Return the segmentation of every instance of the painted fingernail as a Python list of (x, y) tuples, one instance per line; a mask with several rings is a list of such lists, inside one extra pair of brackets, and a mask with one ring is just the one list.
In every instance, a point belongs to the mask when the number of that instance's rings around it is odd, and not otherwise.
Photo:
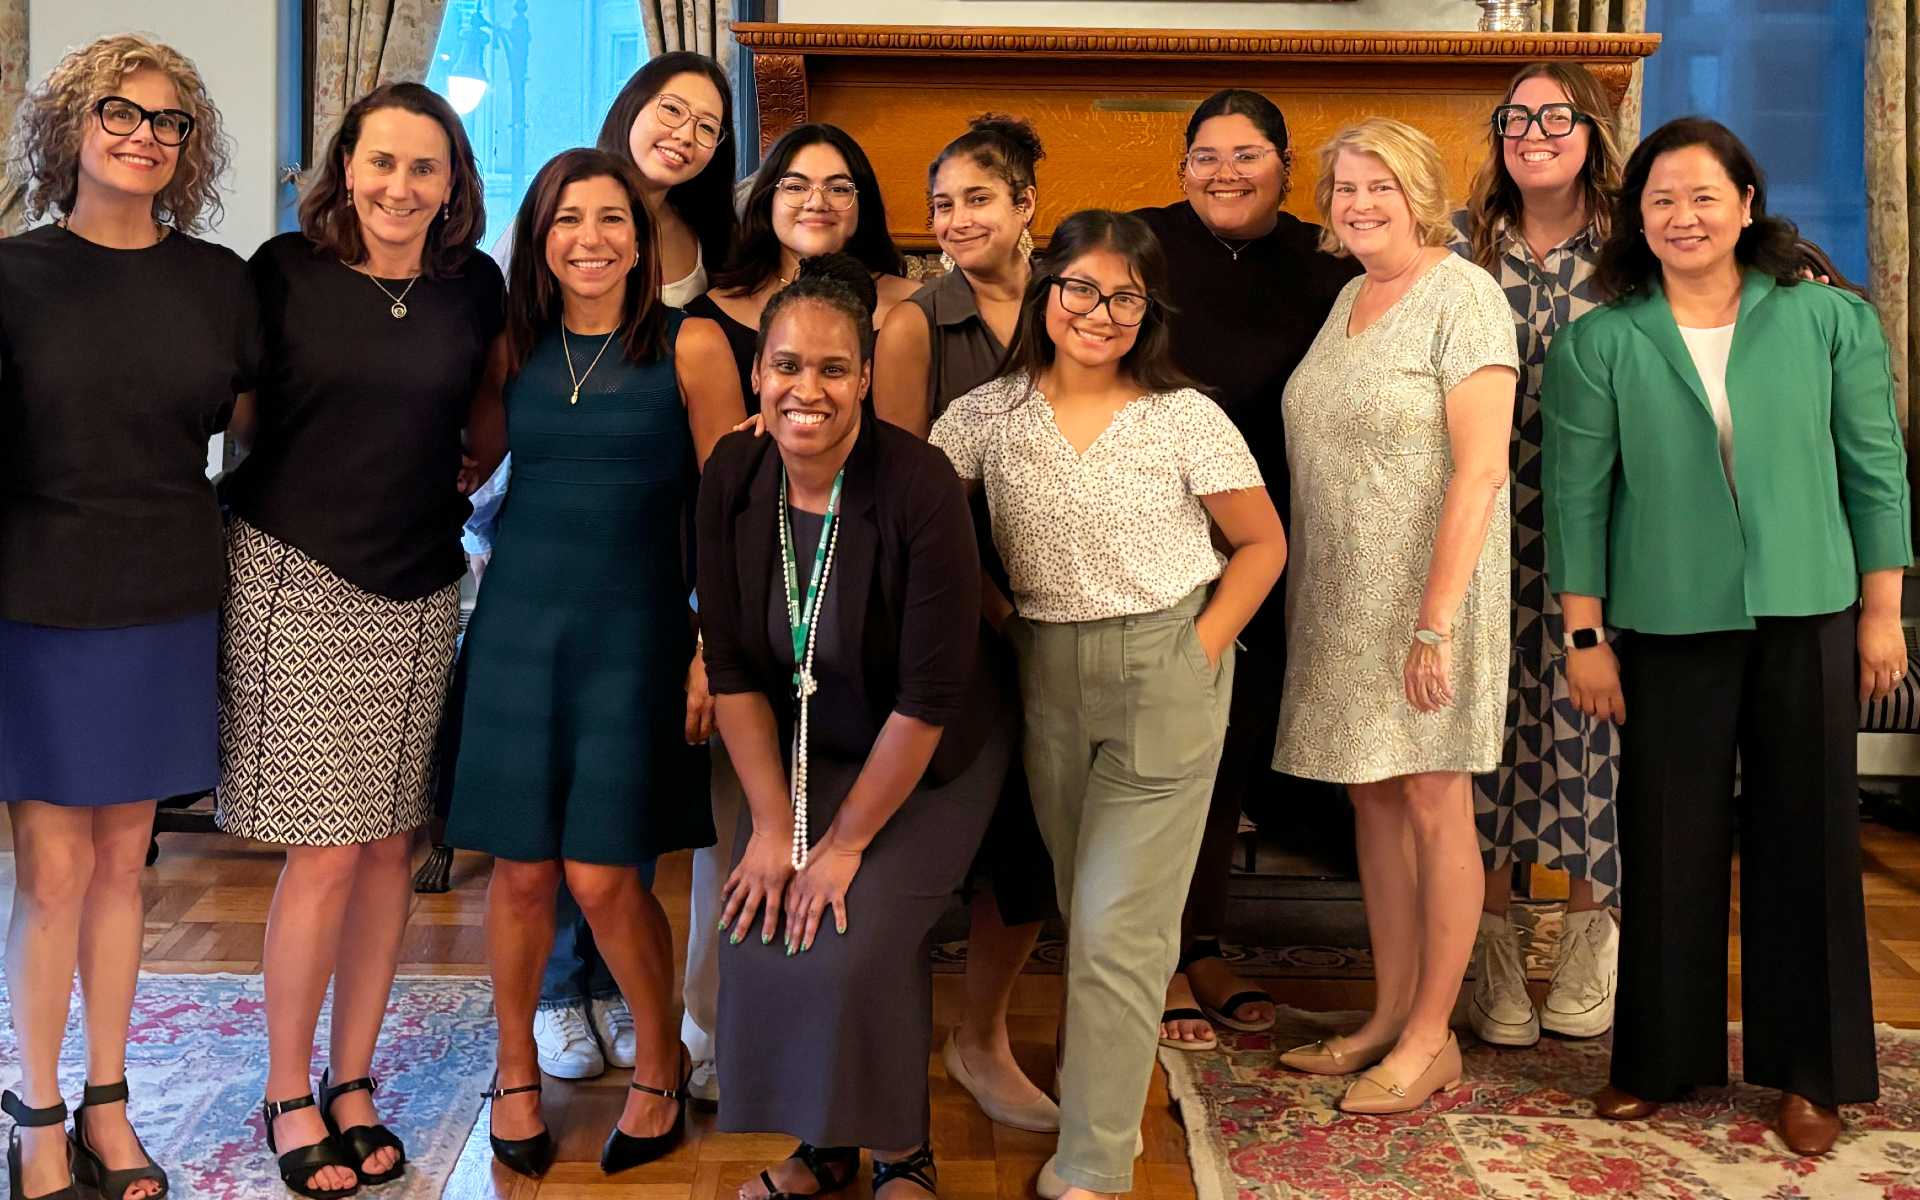
[(741, 940), (741, 936), (737, 931), (729, 936), (729, 944), (734, 945), (738, 945)]
[(765, 945), (770, 944), (771, 940), (771, 933), (763, 933), (762, 938), (762, 944)]
[(726, 919), (722, 918), (722, 919), (718, 921), (716, 928), (718, 932), (726, 932), (727, 923)]
[(791, 958), (796, 952), (792, 943), (788, 942), (786, 945), (786, 955)]
[(839, 934), (844, 935), (847, 931), (847, 927), (844, 922), (836, 923), (836, 929)]

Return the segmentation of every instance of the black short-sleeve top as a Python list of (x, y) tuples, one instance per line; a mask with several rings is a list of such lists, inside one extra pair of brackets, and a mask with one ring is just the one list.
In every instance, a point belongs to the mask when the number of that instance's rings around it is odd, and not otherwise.
[(230, 250), (173, 230), (145, 250), (121, 250), (101, 246), (50, 224), (0, 241), (0, 619), (67, 628), (106, 628), (158, 623), (218, 609), (225, 576), (220, 514), (206, 471), (209, 441), (229, 420), (236, 395), (254, 387), (262, 359), (258, 311), (242, 259)]
[(758, 330), (740, 322), (727, 313), (707, 293), (696, 297), (685, 306), (684, 311), (688, 317), (711, 320), (720, 328), (731, 350), (749, 413), (756, 412), (758, 407), (753, 401), (755, 393), (751, 381), (751, 373), (758, 337)]
[(492, 258), (473, 250), (454, 273), (420, 278), (405, 293), (405, 317), (393, 317), (394, 297), (410, 287), (407, 280), (376, 280), (317, 250), (304, 235), (290, 232), (266, 242), (248, 263), (265, 327), (267, 364), (257, 397), (258, 424), (254, 447), (229, 480), (228, 498), (236, 515), (314, 558), (358, 588), (397, 600), (416, 600), (458, 580), (465, 569), (459, 534), (472, 507), (457, 489), (464, 427), (491, 341), (504, 325), (504, 281)]

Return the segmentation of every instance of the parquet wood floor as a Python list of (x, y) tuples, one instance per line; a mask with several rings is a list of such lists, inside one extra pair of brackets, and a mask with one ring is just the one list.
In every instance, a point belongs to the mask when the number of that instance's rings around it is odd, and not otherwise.
[[(544, 1181), (525, 1180), (492, 1165), (483, 1124), (477, 1124), (444, 1196), (449, 1200), (590, 1200), (617, 1196), (648, 1200), (731, 1200), (736, 1186), (791, 1149), (791, 1139), (780, 1136), (718, 1134), (710, 1116), (695, 1114), (689, 1140), (673, 1157), (609, 1180), (597, 1170), (598, 1146), (620, 1109), (622, 1082), (613, 1074), (587, 1084), (548, 1083), (546, 1115), (560, 1142), (560, 1161)], [(270, 849), (215, 835), (166, 835), (161, 858), (149, 872), (146, 897), (145, 968), (157, 972), (259, 971), (265, 916), (279, 862)], [(1865, 833), (1865, 877), (1876, 1017), (1896, 1024), (1920, 1027), (1920, 837), (1870, 825)], [(1052, 1149), (1052, 1138), (996, 1127), (981, 1116), (958, 1086), (947, 1080), (936, 1055), (929, 1065), (933, 1103), (933, 1139), (944, 1200), (1031, 1200), (1034, 1175)], [(403, 973), (484, 974), (481, 922), (486, 862), (464, 854), (456, 860), (452, 892), (415, 898), (400, 969)], [(1157, 1072), (1143, 1123), (1147, 1151), (1136, 1173), (1136, 1195), (1143, 1200), (1189, 1200), (1193, 1193), (1181, 1127), (1167, 1103), (1163, 1077)], [(1023, 976), (1014, 1001), (1014, 1037), (1022, 1063), (1042, 1083), (1052, 1083), (1052, 1039), (1062, 993), (1058, 976)], [(1266, 981), (1281, 1002), (1309, 1009), (1358, 1009), (1368, 1005), (1370, 985), (1360, 981), (1287, 979)], [(657, 887), (684, 948), (688, 860), (678, 855), (660, 865)], [(935, 987), (936, 1046), (956, 1019), (960, 977), (940, 974)], [(0, 922), (10, 910), (13, 872), (10, 829), (0, 822)], [(1737, 908), (1730, 933), (1730, 1018), (1739, 1018)], [(852, 1200), (870, 1200), (864, 1180), (846, 1194)]]

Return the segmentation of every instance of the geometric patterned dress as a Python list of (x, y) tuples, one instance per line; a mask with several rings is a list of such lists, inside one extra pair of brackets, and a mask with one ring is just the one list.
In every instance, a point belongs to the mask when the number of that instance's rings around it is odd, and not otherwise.
[[(1550, 250), (1541, 263), (1517, 231), (1502, 229), (1495, 275), (1514, 311), (1520, 363), (1510, 466), (1512, 485), (1512, 650), (1504, 754), (1496, 772), (1474, 777), (1475, 817), (1484, 863), (1488, 871), (1518, 859), (1592, 881), (1599, 902), (1616, 903), (1619, 869), (1614, 801), (1618, 791), (1618, 740), (1612, 722), (1586, 717), (1571, 702), (1563, 672), (1563, 623), (1558, 600), (1548, 587), (1543, 529), (1540, 392), (1549, 341), (1559, 329), (1597, 306), (1592, 280), (1599, 242), (1590, 226)], [(1453, 213), (1453, 251), (1470, 259), (1465, 211)]]

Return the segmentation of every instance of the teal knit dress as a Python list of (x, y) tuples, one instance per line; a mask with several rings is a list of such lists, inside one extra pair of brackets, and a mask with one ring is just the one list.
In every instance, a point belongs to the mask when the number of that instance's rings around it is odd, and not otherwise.
[[(694, 649), (682, 531), (698, 485), (692, 440), (670, 353), (648, 363), (630, 363), (611, 345), (570, 406), (571, 382), (558, 328), (546, 335), (505, 393), (514, 482), (500, 514), (494, 554), (466, 640), (462, 724), (447, 837), (450, 844), (517, 861), (569, 860), (637, 866), (667, 852), (713, 844), (705, 751), (684, 744), (685, 677)], [(570, 335), (576, 372), (585, 370), (602, 338)]]

